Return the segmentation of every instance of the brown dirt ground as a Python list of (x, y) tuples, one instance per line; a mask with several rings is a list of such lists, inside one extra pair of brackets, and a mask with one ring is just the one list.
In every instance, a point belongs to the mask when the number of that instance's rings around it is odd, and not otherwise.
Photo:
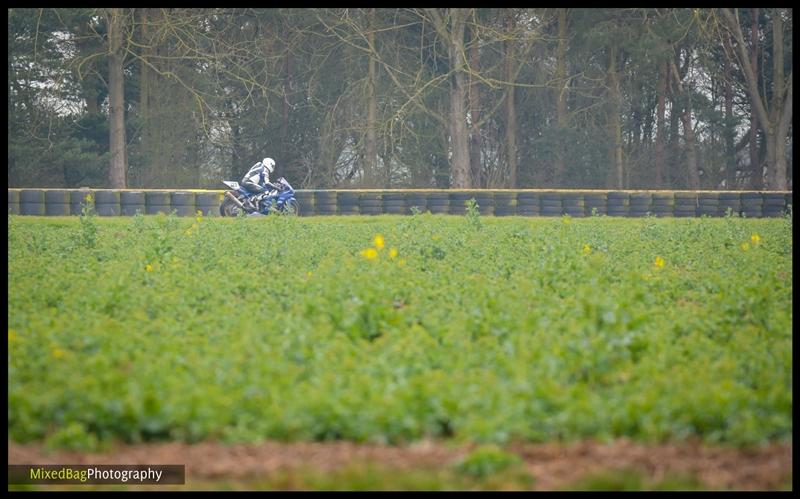
[[(8, 442), (8, 464), (185, 464), (187, 484), (194, 480), (200, 481), (256, 479), (277, 472), (303, 468), (326, 473), (357, 463), (381, 466), (396, 470), (442, 469), (457, 462), (469, 453), (472, 446), (455, 447), (439, 442), (426, 441), (406, 446), (359, 444), (344, 441), (321, 443), (272, 443), (227, 445), (211, 442), (188, 444), (175, 442), (115, 446), (112, 451), (89, 453), (61, 450), (48, 453), (41, 444), (25, 445)], [(745, 450), (683, 442), (674, 444), (646, 445), (622, 439), (611, 443), (594, 442), (533, 444), (525, 443), (509, 444), (504, 450), (518, 454), (524, 461), (525, 470), (535, 477), (534, 489), (551, 490), (567, 487), (592, 474), (620, 470), (639, 471), (650, 483), (675, 475), (696, 477), (708, 489), (747, 490), (772, 490), (784, 488), (790, 483), (792, 467), (792, 444), (778, 444)]]

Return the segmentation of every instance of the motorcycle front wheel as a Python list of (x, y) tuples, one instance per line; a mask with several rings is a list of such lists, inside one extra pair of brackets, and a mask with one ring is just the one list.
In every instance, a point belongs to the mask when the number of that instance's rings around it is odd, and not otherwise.
[(299, 202), (295, 199), (289, 199), (284, 206), (284, 210), (286, 214), (291, 215), (299, 215), (300, 211), (300, 207)]
[(233, 200), (226, 196), (223, 201), (220, 207), (220, 215), (224, 217), (237, 217), (242, 210)]

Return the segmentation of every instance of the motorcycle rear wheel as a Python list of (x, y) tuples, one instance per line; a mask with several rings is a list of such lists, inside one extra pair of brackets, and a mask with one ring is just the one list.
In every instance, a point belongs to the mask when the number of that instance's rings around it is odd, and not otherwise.
[(233, 200), (226, 196), (221, 205), (220, 206), (220, 215), (224, 217), (237, 217), (242, 210)]

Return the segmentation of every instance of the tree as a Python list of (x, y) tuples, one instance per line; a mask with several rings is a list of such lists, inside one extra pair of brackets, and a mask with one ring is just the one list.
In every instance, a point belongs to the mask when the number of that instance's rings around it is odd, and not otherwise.
[[(791, 69), (785, 76), (784, 57), (784, 11), (780, 9), (770, 9), (770, 16), (772, 23), (772, 44), (773, 60), (772, 88), (767, 92), (759, 83), (757, 69), (752, 62), (741, 28), (738, 10), (721, 9), (720, 12), (733, 39), (736, 51), (736, 59), (745, 77), (752, 105), (766, 139), (768, 178), (770, 189), (787, 190), (786, 138), (791, 124), (792, 110), (792, 94), (793, 84)], [(789, 83), (787, 88), (786, 79)]]

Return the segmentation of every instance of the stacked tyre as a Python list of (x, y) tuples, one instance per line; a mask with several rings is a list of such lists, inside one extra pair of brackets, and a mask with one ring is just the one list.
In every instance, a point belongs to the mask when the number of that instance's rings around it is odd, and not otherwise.
[(763, 204), (763, 217), (782, 217), (786, 212), (786, 198), (784, 193), (772, 192), (766, 192), (762, 194)]
[(583, 193), (584, 207), (584, 213), (586, 216), (601, 215), (607, 215), (607, 194), (594, 191), (587, 191)]
[(748, 218), (759, 218), (763, 217), (763, 203), (762, 194), (759, 192), (741, 192), (741, 211), (742, 215)]
[(45, 190), (45, 214), (51, 216), (62, 216), (70, 214), (70, 193), (66, 190)]
[(617, 217), (625, 217), (629, 216), (630, 210), (630, 193), (619, 191), (612, 191), (607, 194), (607, 215)]
[(146, 204), (145, 193), (142, 191), (122, 191), (120, 194), (121, 214), (124, 216), (132, 216), (138, 214), (136, 213), (145, 214), (146, 210)]
[(708, 216), (715, 217), (718, 215), (720, 199), (719, 198), (719, 193), (715, 192), (701, 192), (697, 193), (698, 199), (697, 197), (698, 202), (696, 214), (698, 216)]
[(656, 192), (652, 194), (652, 213), (659, 218), (666, 217), (672, 217), (674, 213), (675, 200), (674, 193), (670, 192)]
[(218, 216), (220, 213), (220, 207), (224, 198), (224, 192), (220, 191), (216, 192), (197, 192), (195, 198), (195, 206), (198, 211), (202, 212), (203, 216)]
[(584, 201), (583, 194), (579, 192), (564, 192), (562, 195), (562, 212), (572, 217), (584, 217)]
[(541, 203), (540, 193), (536, 192), (525, 191), (517, 193), (517, 213), (522, 216), (540, 216), (540, 201)]
[(20, 214), (20, 194), (19, 190), (15, 189), (8, 189), (8, 214), (14, 214), (16, 215)]
[(74, 190), (70, 192), (70, 213), (73, 215), (81, 215), (84, 207), (87, 203), (86, 198), (91, 195), (91, 191), (87, 189), (83, 189), (79, 190)]
[(94, 196), (95, 200), (95, 209), (98, 215), (103, 216), (119, 216), (121, 212), (120, 191), (112, 190), (101, 190), (95, 192)]
[(693, 192), (677, 192), (674, 194), (675, 198), (674, 217), (695, 217), (697, 209), (697, 193)]
[(383, 194), (379, 192), (361, 192), (359, 199), (359, 207), (361, 214), (368, 215), (379, 215), (383, 213), (383, 200), (382, 198)]
[(476, 201), (480, 215), (489, 216), (494, 215), (495, 211), (495, 204), (494, 193), (491, 191), (478, 191), (472, 196)]
[(413, 191), (408, 193), (405, 200), (406, 205), (407, 209), (404, 213), (413, 213), (414, 206), (420, 213), (424, 213), (427, 209), (427, 205), (428, 197), (425, 193), (417, 191)]
[(408, 210), (406, 206), (406, 194), (399, 192), (388, 192), (383, 194), (383, 212), (387, 214), (398, 215), (408, 214)]
[(739, 192), (721, 192), (718, 197), (719, 201), (718, 206), (718, 216), (725, 216), (729, 214), (737, 216), (741, 213), (741, 200)]
[(187, 217), (196, 215), (195, 200), (195, 193), (193, 192), (178, 191), (171, 194), (171, 204), (172, 208), (176, 213), (179, 216)]
[(314, 195), (313, 191), (305, 190), (296, 190), (294, 194), (296, 199), (299, 206), (299, 211), (298, 215), (303, 216), (311, 216), (315, 214)]
[(157, 214), (161, 213), (168, 214), (172, 211), (171, 202), (171, 193), (168, 191), (147, 191), (145, 196), (146, 204), (146, 214)]
[(337, 198), (338, 212), (341, 215), (356, 215), (360, 214), (359, 201), (359, 192), (355, 191), (340, 191)]
[(433, 214), (448, 214), (450, 207), (450, 198), (447, 192), (433, 192), (427, 195), (427, 209)]
[(337, 209), (338, 197), (336, 191), (321, 190), (321, 191), (314, 191), (314, 204), (316, 213), (320, 215), (336, 215), (338, 211)]
[(466, 215), (466, 204), (470, 199), (474, 199), (477, 195), (473, 192), (456, 191), (450, 192), (449, 197), (450, 204), (449, 213), (452, 215)]
[(22, 189), (19, 194), (20, 198), (20, 213), (23, 215), (45, 215), (45, 208), (44, 191), (36, 189)]
[(494, 194), (494, 215), (499, 216), (513, 216), (517, 214), (517, 196), (515, 192), (497, 191)]
[(561, 216), (563, 212), (562, 197), (562, 193), (558, 192), (542, 192), (540, 199), (540, 216)]
[(648, 192), (634, 192), (630, 194), (629, 203), (629, 216), (634, 217), (644, 217), (651, 213), (652, 213), (652, 194)]

